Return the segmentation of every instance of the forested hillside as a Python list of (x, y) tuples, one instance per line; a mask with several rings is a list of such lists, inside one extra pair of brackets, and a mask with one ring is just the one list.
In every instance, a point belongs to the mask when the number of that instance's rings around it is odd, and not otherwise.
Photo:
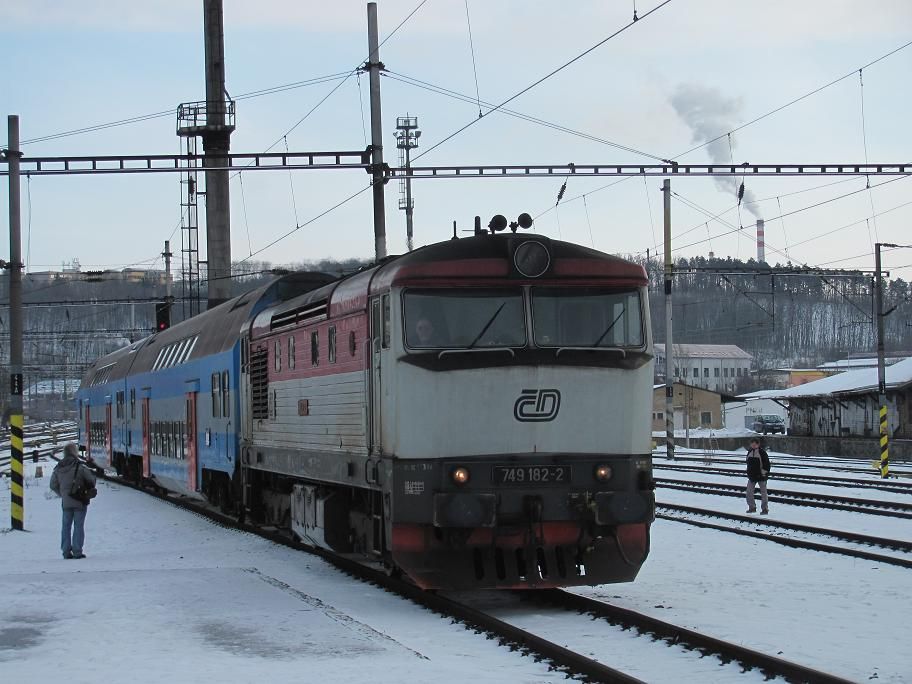
[[(674, 342), (680, 343), (736, 344), (753, 355), (757, 369), (766, 369), (789, 365), (807, 367), (876, 349), (876, 332), (873, 314), (873, 282), (867, 275), (843, 273), (826, 277), (788, 273), (792, 265), (778, 267), (771, 276), (768, 267), (749, 261), (696, 258), (677, 262), (674, 284)], [(123, 282), (110, 273), (84, 280), (32, 281), (27, 275), (24, 281), (24, 346), (26, 385), (51, 378), (79, 377), (84, 366), (93, 359), (151, 333), (154, 321), (154, 304), (165, 296), (165, 286), (151, 282)], [(912, 290), (903, 280), (886, 280), (884, 303), (887, 352), (912, 351)], [(641, 260), (650, 277), (650, 302), (655, 342), (665, 342), (663, 263)], [(0, 403), (8, 390), (7, 369), (9, 350), (8, 286), (5, 278), (0, 284)], [(236, 265), (234, 284), (237, 295), (274, 277), (270, 264), (250, 261)], [(362, 261), (352, 260), (298, 264), (302, 268), (336, 274), (350, 273), (365, 265)], [(180, 320), (187, 306), (181, 299), (183, 290), (180, 282), (173, 284), (173, 322)]]

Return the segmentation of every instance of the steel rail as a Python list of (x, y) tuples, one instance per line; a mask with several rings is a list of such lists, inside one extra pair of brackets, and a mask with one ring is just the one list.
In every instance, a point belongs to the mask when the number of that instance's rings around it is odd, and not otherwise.
[(908, 541), (873, 536), (864, 534), (805, 525), (772, 519), (725, 512), (678, 504), (660, 503), (657, 507), (676, 511), (721, 518), (752, 524), (785, 529), (824, 536), (829, 536), (851, 542), (879, 546), (912, 553), (912, 542)]
[(670, 515), (657, 513), (657, 518), (714, 530), (728, 532), (772, 542), (794, 548), (805, 549), (856, 557), (881, 563), (899, 566), (912, 569), (912, 560), (859, 550), (784, 537), (751, 530), (744, 530), (702, 521), (678, 518)]
[(643, 633), (650, 634), (674, 644), (684, 644), (695, 650), (712, 653), (726, 659), (740, 663), (745, 669), (758, 668), (769, 678), (781, 676), (793, 681), (827, 684), (846, 684), (849, 680), (783, 659), (779, 658), (649, 616), (642, 613), (560, 589), (552, 589), (535, 592), (526, 592), (527, 600), (555, 605), (606, 620), (615, 624), (632, 627)]
[[(830, 495), (776, 491), (768, 490), (768, 500), (773, 502), (856, 512), (893, 517), (912, 519), (912, 504), (845, 497)], [(746, 488), (739, 486), (710, 483), (669, 480), (664, 478), (654, 478), (658, 487), (708, 494), (742, 498)]]
[[(854, 460), (837, 458), (832, 461), (835, 466), (825, 465), (831, 461), (821, 462), (808, 462), (803, 459), (815, 457), (797, 457), (786, 459), (779, 455), (774, 462), (778, 472), (779, 468), (797, 469), (818, 468), (832, 470), (838, 472), (861, 473), (869, 473), (874, 472), (873, 468), (840, 466), (834, 464), (848, 461), (850, 465)], [(900, 461), (896, 464), (891, 464), (891, 479), (900, 479), (894, 476), (907, 477), (912, 477), (912, 472), (901, 468), (902, 465), (908, 465), (907, 462)], [(711, 462), (715, 464), (736, 464), (744, 467), (745, 461), (744, 456), (740, 458), (712, 458)], [(706, 458), (697, 456), (676, 455), (675, 462), (693, 462), (706, 463)], [(667, 463), (662, 458), (661, 451), (658, 455), (654, 453), (654, 458), (659, 460), (656, 462)], [(900, 465), (900, 471), (896, 471), (893, 465)]]
[[(844, 478), (805, 474), (783, 473), (777, 470), (774, 478), (778, 481), (789, 481), (827, 486), (875, 489), (886, 492), (912, 495), (912, 483), (883, 482), (882, 480), (857, 480)], [(672, 470), (681, 472), (706, 473), (716, 474), (734, 477), (745, 477), (744, 471), (710, 467), (698, 467), (658, 463), (654, 463), (654, 470)]]

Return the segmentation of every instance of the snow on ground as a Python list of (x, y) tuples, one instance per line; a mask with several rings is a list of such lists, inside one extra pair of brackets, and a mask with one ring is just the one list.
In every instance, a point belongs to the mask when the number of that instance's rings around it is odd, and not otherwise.
[[(60, 502), (47, 488), (50, 465), (44, 463), (44, 479), (27, 479), (25, 533), (0, 528), (0, 594), (4, 595), (0, 633), (0, 682), (120, 682), (143, 683), (217, 681), (223, 684), (246, 682), (344, 682), (368, 679), (373, 682), (565, 682), (564, 676), (410, 603), (348, 577), (318, 559), (245, 533), (229, 530), (149, 496), (115, 485), (101, 482), (87, 518), (86, 560), (62, 560), (59, 550)], [(9, 481), (5, 477), (0, 485), (0, 515), (5, 526), (9, 518)]]
[[(54, 682), (65, 672), (67, 681), (183, 682), (210, 679), (221, 682), (344, 682), (367, 678), (379, 682), (560, 682), (563, 676), (416, 606), (345, 576), (318, 559), (241, 532), (225, 529), (154, 498), (104, 482), (87, 520), (87, 560), (63, 560), (58, 552), (60, 501), (46, 490), (51, 464), (44, 463), (45, 478), (27, 477), (25, 533), (0, 528), (0, 590), (4, 597), (0, 635), (0, 669), (3, 681)], [(905, 645), (904, 628), (912, 607), (910, 570), (836, 555), (788, 548), (758, 540), (659, 519), (653, 527), (652, 552), (636, 583), (585, 588), (578, 591), (854, 680), (912, 681), (912, 656)], [(609, 665), (638, 667), (624, 639), (607, 639), (597, 625), (584, 621), (542, 621), (532, 611), (510, 617), (545, 629), (544, 636), (591, 654)], [(841, 529), (850, 513), (802, 508), (795, 521)], [(652, 682), (678, 682), (676, 670), (643, 668), (640, 675)], [(9, 480), (0, 480), (0, 518), (9, 520)], [(705, 681), (741, 680), (733, 667), (716, 670)], [(785, 505), (776, 505), (773, 516), (781, 515)], [(757, 681), (754, 672), (743, 681)]]

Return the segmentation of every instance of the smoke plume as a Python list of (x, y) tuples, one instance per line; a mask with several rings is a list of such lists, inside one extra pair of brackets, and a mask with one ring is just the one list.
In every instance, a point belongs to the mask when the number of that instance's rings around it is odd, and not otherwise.
[[(704, 143), (714, 140), (705, 147), (713, 164), (730, 165), (736, 144), (734, 136), (730, 136), (731, 150), (729, 146), (729, 136), (724, 135), (737, 126), (737, 115), (741, 107), (740, 99), (727, 98), (715, 89), (692, 84), (681, 84), (671, 98), (671, 103), (677, 113), (692, 131), (692, 139), (694, 143)], [(719, 189), (731, 196), (737, 201), (739, 189), (742, 180), (740, 176), (718, 176), (713, 178)], [(762, 218), (752, 192), (745, 188), (741, 205), (758, 219)], [(744, 161), (735, 159), (734, 163), (738, 165)]]

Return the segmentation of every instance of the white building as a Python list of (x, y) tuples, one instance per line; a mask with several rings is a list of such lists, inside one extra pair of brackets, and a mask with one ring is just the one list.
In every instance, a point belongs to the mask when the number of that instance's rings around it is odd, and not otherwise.
[[(734, 393), (741, 378), (749, 377), (752, 359), (751, 355), (734, 345), (686, 344), (674, 344), (673, 362), (675, 379), (706, 389), (722, 393)], [(665, 380), (665, 344), (654, 344), (654, 351), (656, 358), (655, 365), (657, 380)]]

